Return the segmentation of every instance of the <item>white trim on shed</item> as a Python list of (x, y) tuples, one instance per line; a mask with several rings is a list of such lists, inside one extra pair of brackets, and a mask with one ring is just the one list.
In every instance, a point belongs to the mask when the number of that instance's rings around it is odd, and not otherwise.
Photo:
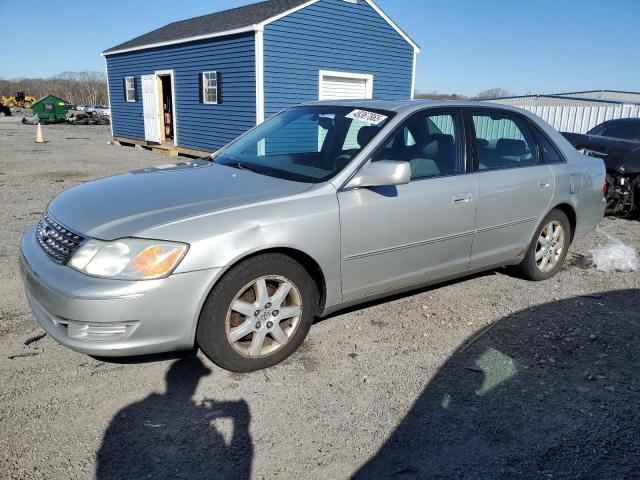
[(233, 30), (197, 36), (174, 40), (143, 45), (142, 46), (127, 48), (101, 53), (102, 56), (106, 56), (129, 52), (149, 49), (179, 44), (201, 40), (227, 36), (254, 31), (256, 30), (256, 25), (253, 25)]
[[(163, 70), (158, 70), (154, 72), (156, 79), (160, 76), (164, 76), (169, 75), (171, 79), (171, 85), (172, 93), (171, 91), (172, 103), (172, 112), (171, 112), (173, 128), (173, 142), (176, 147), (178, 144), (178, 132), (177, 117), (176, 104), (175, 81), (175, 75), (173, 69), (167, 69)], [(165, 127), (163, 119), (160, 123), (161, 123), (161, 128)], [(160, 113), (164, 116), (164, 111)]]
[(417, 58), (418, 52), (414, 50), (413, 59), (412, 74), (412, 78), (411, 91), (410, 98), (412, 101), (415, 97), (416, 76), (416, 72)]
[[(105, 66), (105, 70), (107, 85), (107, 92), (109, 109), (111, 110), (112, 107), (110, 93), (110, 84), (109, 79), (108, 64), (105, 56), (104, 60)], [(113, 125), (113, 111), (111, 111), (110, 122), (110, 126), (111, 134), (112, 138), (114, 136)]]
[(294, 13), (318, 2), (320, 0), (310, 0), (310, 1), (291, 9), (273, 17), (267, 19), (260, 23), (254, 26), (257, 28), (263, 29), (267, 25), (276, 21), (284, 17)]
[(372, 1), (374, 0), (365, 0), (394, 30), (408, 43), (414, 48), (414, 52), (419, 53), (421, 50), (419, 46), (399, 27)]
[(261, 124), (265, 119), (264, 88), (264, 31), (262, 28), (255, 31), (255, 58), (256, 80), (256, 123)]
[(359, 99), (373, 99), (373, 86), (374, 76), (370, 74), (364, 74), (349, 72), (343, 72), (320, 70), (319, 73), (318, 96), (319, 100)]

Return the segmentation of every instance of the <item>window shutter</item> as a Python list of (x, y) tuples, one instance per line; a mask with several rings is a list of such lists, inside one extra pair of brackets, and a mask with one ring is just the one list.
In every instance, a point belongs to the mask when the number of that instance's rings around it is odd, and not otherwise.
[(203, 77), (203, 73), (199, 73), (198, 75), (199, 95), (199, 103), (204, 103), (204, 94)]
[(221, 78), (221, 74), (218, 70), (216, 73), (216, 103), (221, 104), (222, 102), (222, 93), (221, 84), (222, 86)]
[(125, 103), (127, 100), (127, 90), (126, 81), (126, 77), (123, 77), (122, 81), (123, 85), (123, 96)]

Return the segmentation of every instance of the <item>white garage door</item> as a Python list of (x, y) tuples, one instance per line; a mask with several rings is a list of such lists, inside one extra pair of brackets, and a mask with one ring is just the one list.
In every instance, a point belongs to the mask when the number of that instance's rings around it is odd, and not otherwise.
[(319, 100), (326, 100), (355, 99), (372, 99), (372, 89), (373, 77), (369, 75), (352, 74), (326, 73), (321, 72), (320, 77), (320, 85)]

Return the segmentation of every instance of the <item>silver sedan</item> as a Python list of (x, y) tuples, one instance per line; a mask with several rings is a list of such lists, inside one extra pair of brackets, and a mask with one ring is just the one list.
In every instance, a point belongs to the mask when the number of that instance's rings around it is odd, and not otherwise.
[(347, 101), (305, 104), (281, 112), (206, 159), (127, 173), (79, 185), (54, 197), (42, 219), (23, 235), (21, 266), (28, 299), (37, 321), (54, 339), (76, 351), (103, 356), (124, 356), (200, 348), (212, 361), (231, 371), (246, 372), (268, 367), (284, 360), (302, 344), (315, 318), (358, 303), (499, 266), (511, 266), (528, 280), (545, 280), (559, 272), (572, 241), (595, 228), (603, 215), (605, 170), (601, 160), (579, 154), (564, 138), (535, 116), (514, 108), (483, 103)]

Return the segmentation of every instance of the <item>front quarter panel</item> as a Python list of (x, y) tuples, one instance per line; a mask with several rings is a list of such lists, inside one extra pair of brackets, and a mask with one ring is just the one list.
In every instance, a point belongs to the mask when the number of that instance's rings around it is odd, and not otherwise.
[(179, 220), (146, 230), (138, 235), (144, 237), (186, 242), (190, 244), (189, 251), (175, 272), (180, 273), (210, 268), (228, 268), (244, 258), (258, 252), (278, 248), (290, 248), (309, 255), (320, 267), (325, 278), (326, 290), (325, 305), (341, 302), (339, 212), (335, 187), (329, 184), (320, 185), (300, 194), (228, 209)]

